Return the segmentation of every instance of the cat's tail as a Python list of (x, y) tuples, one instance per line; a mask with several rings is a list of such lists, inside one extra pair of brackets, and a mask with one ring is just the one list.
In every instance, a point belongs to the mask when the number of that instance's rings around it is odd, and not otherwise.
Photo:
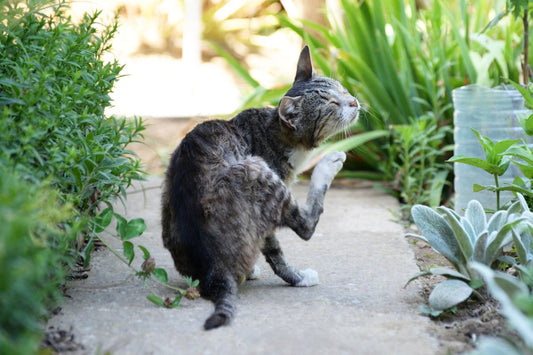
[(208, 281), (208, 297), (212, 299), (215, 304), (215, 309), (212, 315), (204, 322), (204, 330), (210, 330), (230, 323), (236, 311), (237, 293), (237, 284), (235, 280), (232, 276), (227, 275), (223, 276), (215, 276)]

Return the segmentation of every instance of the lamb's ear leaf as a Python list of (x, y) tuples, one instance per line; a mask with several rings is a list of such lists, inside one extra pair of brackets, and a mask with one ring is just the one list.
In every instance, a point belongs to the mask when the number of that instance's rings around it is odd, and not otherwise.
[(297, 66), (297, 70), (294, 82), (305, 81), (310, 80), (313, 76), (313, 70), (310, 52), (309, 47), (306, 45), (302, 50), (300, 54)]
[(449, 279), (439, 284), (434, 288), (429, 297), (429, 303), (432, 308), (436, 310), (445, 310), (457, 305), (469, 298), (473, 291), (473, 289), (464, 281), (453, 279)]
[(294, 117), (296, 117), (298, 110), (298, 103), (302, 96), (293, 97), (285, 96), (281, 100), (279, 106), (279, 115), (281, 120), (285, 125), (293, 130), (297, 129), (294, 124)]

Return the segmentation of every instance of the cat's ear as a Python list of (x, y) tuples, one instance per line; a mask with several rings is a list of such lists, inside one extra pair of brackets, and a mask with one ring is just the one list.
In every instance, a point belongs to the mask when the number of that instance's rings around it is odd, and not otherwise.
[(301, 96), (294, 97), (284, 96), (281, 100), (279, 106), (279, 116), (283, 124), (284, 124), (292, 130), (296, 130), (295, 121), (298, 115), (299, 107), (299, 101), (301, 100)]
[(307, 81), (312, 78), (314, 73), (313, 70), (310, 52), (309, 47), (306, 45), (302, 50), (300, 54), (297, 66), (297, 70), (294, 82), (303, 81)]

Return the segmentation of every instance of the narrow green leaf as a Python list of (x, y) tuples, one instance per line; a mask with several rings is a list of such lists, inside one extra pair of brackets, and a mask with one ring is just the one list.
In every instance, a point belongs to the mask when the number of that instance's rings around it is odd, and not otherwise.
[(457, 155), (450, 158), (447, 162), (462, 163), (476, 167), (484, 170), (490, 174), (498, 174), (500, 171), (498, 165), (492, 164), (483, 159), (473, 157), (469, 157), (462, 155)]
[(328, 153), (336, 151), (349, 151), (369, 141), (379, 138), (385, 137), (389, 135), (389, 131), (383, 130), (374, 131), (362, 133), (358, 134), (346, 139), (332, 143), (326, 144), (316, 150), (320, 153)]
[(165, 305), (164, 300), (160, 297), (154, 294), (150, 294), (152, 295), (148, 295), (147, 298), (148, 300), (157, 306), (162, 307), (166, 306)]
[(138, 246), (141, 250), (143, 253), (143, 257), (145, 260), (151, 257), (150, 253), (147, 248), (141, 245), (138, 245)]
[(179, 308), (180, 303), (183, 297), (183, 294), (179, 293), (175, 298), (173, 302), (172, 303), (171, 308)]
[(487, 189), (487, 187), (485, 186), (480, 185), (476, 183), (474, 183), (473, 186), (473, 192), (479, 192)]
[(445, 268), (435, 267), (433, 267), (429, 269), (429, 273), (435, 275), (440, 275), (449, 278), (462, 280), (466, 282), (470, 282), (470, 277), (459, 272), (458, 271)]
[(408, 280), (404, 286), (405, 289), (412, 281), (413, 281), (418, 278), (422, 276), (425, 276), (431, 274), (431, 272), (429, 271), (421, 271), (415, 274)]
[(210, 41), (208, 42), (215, 51), (228, 62), (229, 65), (250, 85), (254, 88), (260, 87), (259, 81), (258, 83), (249, 73), (247, 69), (243, 67), (241, 63), (237, 60), (229, 53), (217, 44)]

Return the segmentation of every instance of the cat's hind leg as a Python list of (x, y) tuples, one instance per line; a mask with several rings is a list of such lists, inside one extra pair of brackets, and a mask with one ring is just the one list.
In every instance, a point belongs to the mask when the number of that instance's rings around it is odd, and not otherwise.
[[(342, 167), (346, 157), (345, 153), (341, 152), (335, 152), (325, 156), (317, 165), (313, 172), (307, 197), (306, 205), (302, 207), (298, 205), (295, 199), (291, 196), (288, 204), (283, 214), (283, 223), (291, 228), (304, 240), (309, 240), (313, 234), (320, 216), (323, 211), (323, 202), (325, 194), (331, 183), (334, 177)], [(312, 286), (319, 283), (318, 274), (313, 269), (301, 270), (296, 269), (287, 263), (280, 246), (275, 236), (271, 235), (266, 238), (262, 251), (267, 261), (278, 276), (288, 283), (294, 286)]]
[(311, 269), (299, 270), (289, 265), (285, 258), (282, 250), (277, 239), (274, 235), (270, 235), (265, 240), (262, 252), (266, 260), (272, 268), (276, 275), (278, 276), (286, 282), (293, 286), (304, 287), (317, 285), (319, 281), (317, 272)]

